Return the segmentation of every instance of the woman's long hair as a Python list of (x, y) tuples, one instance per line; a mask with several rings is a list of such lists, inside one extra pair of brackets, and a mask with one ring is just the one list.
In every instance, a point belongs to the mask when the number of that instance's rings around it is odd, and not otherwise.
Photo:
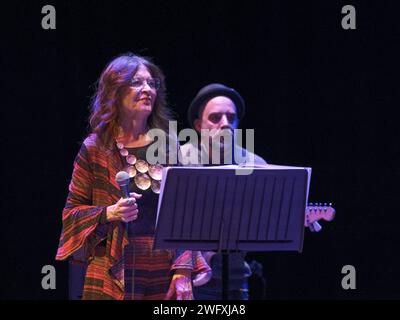
[(92, 98), (91, 107), (91, 113), (89, 119), (91, 130), (107, 149), (113, 149), (114, 140), (118, 133), (122, 104), (123, 99), (128, 92), (131, 80), (138, 70), (141, 65), (146, 66), (153, 78), (158, 77), (161, 81), (160, 87), (157, 91), (157, 94), (153, 109), (147, 121), (149, 129), (158, 128), (168, 132), (168, 123), (172, 119), (170, 110), (166, 107), (166, 95), (165, 78), (161, 69), (152, 62), (149, 58), (136, 55), (132, 53), (128, 53), (119, 56), (110, 62), (103, 71), (99, 79), (96, 92)]

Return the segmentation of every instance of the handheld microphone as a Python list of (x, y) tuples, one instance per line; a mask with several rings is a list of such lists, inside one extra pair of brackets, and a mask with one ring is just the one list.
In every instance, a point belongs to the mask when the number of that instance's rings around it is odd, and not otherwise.
[[(115, 178), (120, 188), (122, 198), (126, 199), (130, 197), (129, 188), (129, 186), (130, 178), (128, 173), (124, 171), (120, 171), (116, 174)], [(133, 268), (132, 271), (132, 278), (133, 276), (131, 287), (131, 291), (133, 298), (134, 296), (135, 288), (134, 290), (135, 285), (134, 274), (135, 270)], [(134, 233), (132, 224), (126, 221), (126, 225), (128, 229), (128, 233), (132, 234)], [(135, 259), (134, 257), (133, 255), (133, 259)], [(131, 227), (128, 226), (130, 225)]]
[(129, 184), (130, 178), (128, 173), (124, 171), (121, 171), (117, 173), (115, 178), (120, 188), (122, 198), (124, 198), (125, 199), (130, 197), (129, 188)]

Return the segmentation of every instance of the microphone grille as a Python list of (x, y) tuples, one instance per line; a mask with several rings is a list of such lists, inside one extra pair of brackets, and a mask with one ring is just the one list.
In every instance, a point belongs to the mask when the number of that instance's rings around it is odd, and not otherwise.
[(121, 182), (128, 180), (130, 179), (128, 178), (130, 178), (128, 173), (124, 171), (121, 171), (117, 173), (115, 178), (118, 183)]

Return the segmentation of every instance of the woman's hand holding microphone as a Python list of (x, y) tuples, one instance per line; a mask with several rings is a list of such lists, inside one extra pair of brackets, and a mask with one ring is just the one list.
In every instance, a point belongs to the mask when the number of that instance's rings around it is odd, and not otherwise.
[(130, 222), (136, 220), (138, 217), (138, 205), (136, 200), (140, 199), (143, 195), (132, 192), (129, 198), (121, 198), (118, 202), (113, 205), (107, 207), (107, 221), (110, 222), (115, 221)]

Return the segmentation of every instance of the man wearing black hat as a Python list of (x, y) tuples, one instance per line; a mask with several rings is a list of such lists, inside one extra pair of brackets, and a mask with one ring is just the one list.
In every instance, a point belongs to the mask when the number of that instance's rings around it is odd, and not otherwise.
[[(190, 126), (199, 133), (203, 130), (211, 130), (216, 137), (222, 132), (232, 133), (237, 127), (245, 112), (245, 104), (243, 99), (237, 91), (224, 85), (215, 83), (206, 86), (201, 89), (191, 103), (188, 112), (188, 119)], [(199, 165), (204, 164), (201, 159), (208, 159), (210, 164), (216, 164), (212, 159), (212, 154), (217, 148), (221, 157), (219, 164), (232, 164), (258, 166), (267, 164), (262, 158), (234, 143), (225, 135), (223, 141), (218, 137), (209, 141), (202, 141), (199, 146), (189, 142), (181, 147), (183, 159), (187, 160), (186, 164), (193, 165)], [(251, 271), (244, 259), (244, 253), (234, 253), (229, 255), (229, 299), (248, 299), (247, 280), (251, 273)], [(222, 299), (222, 259), (221, 255), (214, 252), (203, 252), (205, 257), (212, 269), (213, 275), (209, 281), (205, 284), (198, 286), (194, 283), (194, 291), (195, 299), (214, 300)], [(199, 159), (193, 159), (192, 154), (197, 154)], [(239, 152), (243, 156), (239, 157), (235, 157)]]
[[(199, 134), (203, 130), (209, 130), (210, 134), (210, 141), (201, 141), (200, 146), (190, 143), (184, 145), (181, 149), (183, 159), (187, 159), (187, 164), (193, 165), (204, 164), (204, 159), (209, 159), (207, 163), (218, 164), (247, 164), (257, 166), (266, 165), (266, 162), (260, 157), (236, 144), (232, 145), (233, 139), (233, 132), (238, 126), (239, 121), (243, 118), (245, 111), (245, 104), (243, 99), (237, 91), (222, 84), (214, 83), (206, 86), (201, 89), (191, 103), (188, 112), (188, 121), (191, 127), (195, 129)], [(220, 161), (215, 162), (213, 157), (216, 150), (221, 157)], [(193, 157), (191, 157), (195, 152), (200, 157), (193, 162)], [(225, 134), (230, 133), (231, 137)]]

